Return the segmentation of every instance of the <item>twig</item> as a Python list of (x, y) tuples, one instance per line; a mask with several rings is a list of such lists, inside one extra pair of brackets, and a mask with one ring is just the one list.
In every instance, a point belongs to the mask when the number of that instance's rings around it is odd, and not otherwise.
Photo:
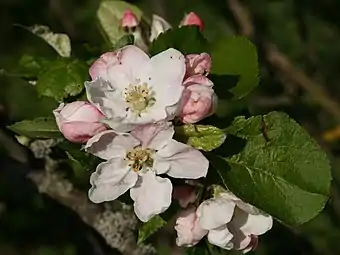
[[(306, 75), (303, 71), (296, 67), (294, 65), (288, 57), (280, 51), (274, 43), (268, 42), (262, 42), (266, 58), (269, 63), (276, 68), (277, 72), (288, 79), (294, 84), (309, 93), (312, 99), (333, 116), (336, 121), (340, 123), (340, 106), (329, 94), (323, 85), (318, 83)], [(227, 0), (228, 6), (234, 17), (236, 22), (240, 29), (240, 34), (250, 38), (254, 37), (255, 30), (250, 13), (238, 0)]]
[(254, 33), (254, 28), (250, 14), (246, 7), (241, 4), (238, 0), (229, 0), (227, 1), (228, 7), (234, 16), (235, 20), (237, 23), (239, 29), (239, 33), (244, 36), (248, 37), (252, 37)]
[(44, 193), (56, 200), (61, 204), (75, 211), (85, 223), (92, 227), (106, 240), (107, 244), (116, 249), (125, 255), (133, 255), (154, 254), (154, 249), (150, 246), (144, 245), (136, 246), (136, 240), (133, 229), (136, 229), (137, 220), (132, 210), (131, 206), (124, 205), (118, 202), (114, 205), (114, 208), (105, 207), (101, 205), (95, 204), (89, 201), (87, 195), (83, 192), (74, 188), (72, 184), (59, 173), (52, 171), (53, 167), (47, 167), (48, 171), (38, 172), (32, 172), (27, 175), (36, 185), (40, 192)]

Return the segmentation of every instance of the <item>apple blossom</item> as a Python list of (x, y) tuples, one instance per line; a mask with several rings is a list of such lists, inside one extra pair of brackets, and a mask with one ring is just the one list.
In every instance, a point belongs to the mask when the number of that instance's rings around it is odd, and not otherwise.
[(133, 28), (137, 27), (139, 23), (138, 19), (134, 13), (130, 10), (128, 9), (124, 11), (123, 16), (121, 20), (121, 27), (126, 28)]
[(204, 26), (203, 22), (199, 16), (196, 13), (192, 12), (188, 13), (190, 14), (185, 15), (182, 21), (181, 22), (180, 26), (184, 26), (197, 25), (201, 31), (202, 29), (203, 31)]
[(247, 252), (255, 248), (256, 248), (257, 242), (256, 238), (271, 229), (273, 221), (272, 217), (263, 213), (255, 207), (242, 201), (230, 192), (223, 191), (215, 196), (214, 198), (204, 201), (198, 208), (196, 213), (198, 218), (198, 224), (204, 229), (209, 230), (208, 239), (210, 243), (218, 246), (224, 249), (235, 249)]
[(172, 48), (150, 58), (145, 52), (135, 46), (129, 45), (111, 54), (104, 55), (92, 65), (90, 73), (95, 80), (85, 83), (87, 94), (89, 101), (98, 107), (108, 119), (107, 123), (111, 128), (122, 131), (130, 130), (132, 125), (150, 123), (172, 118), (177, 114), (183, 89), (182, 83), (185, 72), (185, 60), (183, 55), (178, 51)]
[(196, 209), (195, 207), (191, 207), (181, 212), (176, 221), (175, 230), (177, 231), (177, 235), (176, 244), (179, 246), (183, 246), (190, 247), (196, 245), (208, 232), (208, 230), (205, 230), (200, 227), (198, 223), (198, 219), (196, 213)]
[(166, 31), (171, 28), (171, 26), (166, 20), (161, 17), (157, 15), (153, 14), (152, 19), (151, 30), (151, 34), (149, 40), (152, 41), (156, 39), (160, 34)]
[(174, 190), (173, 195), (174, 199), (178, 200), (179, 204), (182, 208), (185, 208), (190, 204), (196, 201), (197, 197), (197, 195), (194, 187), (188, 185), (184, 185), (182, 186), (178, 186), (174, 188)]
[(217, 102), (217, 97), (212, 88), (204, 85), (195, 84), (185, 88), (182, 98), (181, 103), (181, 109), (179, 115), (183, 123), (190, 124), (195, 123), (213, 114), (216, 108)]
[(172, 194), (172, 185), (170, 179), (157, 176), (163, 174), (176, 178), (195, 179), (206, 176), (209, 165), (208, 161), (201, 152), (185, 144), (178, 142), (172, 138), (174, 134), (174, 129), (171, 123), (158, 123), (156, 124), (140, 125), (129, 133), (117, 134), (112, 130), (106, 131), (99, 134), (90, 139), (85, 147), (87, 151), (107, 161), (99, 164), (96, 170), (90, 177), (90, 182), (92, 186), (89, 192), (89, 196), (90, 200), (96, 203), (113, 200), (117, 198), (130, 189), (130, 195), (134, 203), (134, 209), (137, 216), (141, 221), (146, 222), (154, 216), (165, 211), (170, 206)]
[(185, 56), (186, 60), (186, 76), (189, 77), (193, 75), (201, 74), (202, 75), (209, 73), (211, 69), (212, 61), (210, 55), (207, 53), (203, 53), (199, 54), (190, 54)]
[(81, 143), (85, 142), (95, 135), (105, 130), (106, 130), (106, 125), (100, 122), (104, 119), (104, 115), (94, 106), (87, 102), (83, 101), (77, 101), (67, 104), (61, 103), (58, 108), (53, 111), (59, 129), (65, 137), (67, 139), (73, 142), (77, 142)]

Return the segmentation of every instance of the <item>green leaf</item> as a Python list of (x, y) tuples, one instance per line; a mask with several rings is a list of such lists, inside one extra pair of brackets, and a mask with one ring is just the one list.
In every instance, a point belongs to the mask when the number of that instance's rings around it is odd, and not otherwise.
[(87, 65), (79, 60), (72, 60), (63, 58), (52, 62), (48, 65), (44, 71), (39, 74), (36, 86), (37, 91), (39, 95), (41, 95), (55, 98), (57, 101), (61, 101), (69, 96), (76, 96), (82, 91), (84, 87), (84, 83), (88, 76), (88, 69)]
[(198, 26), (184, 26), (179, 28), (170, 29), (163, 33), (158, 36), (156, 40), (154, 40), (149, 49), (150, 55), (155, 55), (169, 48), (174, 48), (180, 51), (184, 54), (199, 53), (207, 51), (207, 42), (203, 35), (200, 32)]
[(223, 131), (216, 127), (209, 125), (183, 125), (185, 126), (176, 127), (176, 133), (181, 137), (186, 138), (186, 143), (191, 146), (197, 149), (206, 151), (210, 151), (217, 148), (223, 144), (227, 135)]
[(15, 70), (10, 71), (9, 74), (11, 76), (16, 76), (30, 79), (35, 79), (38, 75), (38, 73), (42, 70), (44, 66), (48, 65), (50, 61), (47, 59), (41, 57), (29, 55), (24, 55), (20, 58), (19, 62), (16, 67)]
[(119, 39), (113, 48), (112, 51), (114, 51), (128, 45), (133, 45), (134, 43), (134, 36), (131, 34), (127, 34), (129, 35), (126, 35)]
[(225, 185), (239, 197), (265, 211), (285, 224), (294, 226), (307, 222), (318, 214), (323, 208), (328, 199), (331, 179), (330, 165), (326, 155), (320, 148), (316, 141), (309, 136), (307, 132), (286, 114), (278, 112), (272, 112), (267, 115), (248, 118), (240, 117), (236, 118), (232, 124), (226, 131), (230, 134), (247, 141), (242, 151), (223, 160), (226, 164), (213, 160), (212, 164), (217, 170)]
[(223, 79), (217, 84), (214, 80), (216, 89), (220, 91), (224, 86), (226, 92), (231, 92), (234, 96), (235, 100), (241, 98), (248, 94), (251, 90), (257, 86), (259, 82), (259, 75), (257, 51), (255, 46), (246, 38), (237, 36), (238, 37), (226, 37), (219, 40), (211, 45), (212, 67), (211, 73), (216, 75), (227, 76), (238, 76), (238, 81), (235, 86), (231, 87), (227, 85), (223, 82)]
[(42, 116), (47, 116), (51, 114), (53, 110), (58, 107), (58, 103), (53, 99), (49, 97), (39, 97), (33, 85), (19, 78), (15, 77), (0, 76), (0, 83), (2, 84), (1, 88), (0, 99), (6, 107), (7, 114), (11, 121), (17, 121), (27, 119), (33, 119)]
[(57, 126), (55, 120), (55, 118), (51, 117), (41, 117), (33, 120), (26, 120), (19, 122), (16, 123), (10, 126), (8, 126), (9, 129), (18, 134), (21, 135), (31, 138), (59, 138), (63, 137)]
[(67, 141), (65, 141), (60, 143), (57, 145), (60, 149), (65, 150), (70, 160), (78, 162), (84, 171), (89, 172), (93, 172), (96, 168), (97, 165), (101, 162), (100, 158), (96, 157), (93, 155), (84, 151), (80, 145), (71, 143)]
[(71, 44), (70, 39), (67, 34), (57, 33), (53, 33), (50, 29), (49, 27), (41, 25), (37, 25), (27, 28), (34, 34), (40, 37), (44, 40), (55, 49), (60, 56), (65, 57), (70, 57), (71, 53)]
[(139, 228), (138, 235), (138, 239), (137, 244), (139, 244), (143, 242), (150, 236), (168, 223), (162, 218), (163, 217), (157, 215), (157, 216), (154, 217), (147, 222), (142, 224), (143, 225)]
[(124, 11), (128, 9), (132, 11), (136, 16), (140, 20), (142, 16), (142, 11), (136, 6), (123, 1), (115, 1), (105, 0), (101, 2), (97, 12), (97, 16), (101, 27), (104, 33), (105, 33), (105, 37), (109, 40), (112, 46), (116, 44), (120, 38), (127, 34), (120, 26)]

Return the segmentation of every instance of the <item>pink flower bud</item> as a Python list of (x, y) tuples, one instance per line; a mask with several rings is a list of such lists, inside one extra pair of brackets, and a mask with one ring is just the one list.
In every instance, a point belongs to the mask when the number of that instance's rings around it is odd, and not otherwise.
[(210, 72), (211, 66), (211, 58), (209, 54), (207, 53), (202, 53), (200, 54), (190, 54), (186, 56), (186, 76), (189, 77), (193, 75), (200, 74), (205, 74)]
[(114, 66), (115, 64), (119, 63), (118, 54), (119, 50), (115, 52), (109, 52), (105, 53), (98, 59), (93, 63), (89, 70), (89, 73), (92, 79), (93, 80), (94, 80), (99, 77), (103, 78), (104, 80), (108, 80), (109, 76), (108, 72), (110, 68), (110, 66)]
[(183, 85), (183, 86), (187, 87), (196, 84), (203, 85), (201, 86), (213, 87), (214, 84), (213, 83), (210, 79), (203, 75), (197, 74), (199, 75), (193, 75), (184, 80)]
[(213, 114), (216, 108), (217, 102), (217, 97), (212, 88), (198, 84), (194, 84), (185, 88), (182, 96), (180, 117), (183, 123), (190, 124), (195, 123)]
[(130, 10), (128, 9), (124, 11), (123, 18), (121, 20), (121, 27), (126, 28), (130, 28), (137, 27), (139, 23), (138, 19), (134, 13)]
[(81, 143), (85, 142), (95, 135), (105, 130), (106, 130), (106, 125), (100, 122), (104, 117), (104, 116), (96, 107), (89, 103), (84, 101), (77, 101), (67, 104), (62, 103), (58, 108), (53, 111), (59, 130), (64, 134), (65, 138), (73, 142), (77, 142)]
[(181, 26), (186, 26), (195, 25), (199, 26), (199, 29), (202, 30), (203, 30), (204, 26), (203, 22), (199, 16), (195, 13), (193, 12), (188, 13), (190, 14), (185, 15), (182, 21), (181, 22)]
[(175, 230), (177, 231), (177, 235), (176, 244), (179, 246), (183, 246), (190, 247), (196, 245), (208, 232), (208, 231), (201, 228), (198, 224), (198, 219), (196, 213), (196, 208), (192, 207), (184, 211), (182, 211), (176, 221)]
[(186, 208), (189, 204), (195, 202), (197, 195), (195, 191), (194, 187), (186, 185), (182, 185), (184, 186), (179, 186), (174, 188), (174, 191), (173, 195), (174, 199), (178, 200), (179, 203), (182, 208)]

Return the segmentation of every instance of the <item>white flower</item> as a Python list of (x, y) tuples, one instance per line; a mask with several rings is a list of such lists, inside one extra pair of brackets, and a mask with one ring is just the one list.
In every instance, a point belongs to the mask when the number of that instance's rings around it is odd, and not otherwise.
[(105, 131), (89, 140), (85, 147), (87, 151), (107, 161), (98, 165), (97, 170), (90, 176), (90, 182), (92, 186), (89, 192), (89, 196), (90, 200), (96, 203), (113, 200), (117, 198), (130, 189), (130, 195), (134, 202), (134, 209), (136, 214), (141, 221), (146, 222), (154, 216), (165, 211), (170, 206), (172, 194), (172, 185), (169, 179), (156, 176), (162, 174), (177, 178), (195, 179), (206, 176), (209, 165), (208, 160), (197, 150), (187, 145), (178, 142), (172, 139), (174, 132), (173, 126), (169, 123), (163, 123), (159, 124), (152, 124), (141, 126), (135, 129), (129, 134), (116, 134), (113, 130)]
[(90, 73), (93, 81), (85, 83), (88, 98), (90, 102), (98, 107), (108, 119), (107, 123), (114, 129), (121, 131), (131, 130), (131, 126), (138, 124), (145, 124), (167, 119), (168, 120), (173, 119), (178, 110), (179, 104), (183, 89), (182, 83), (185, 72), (185, 58), (180, 52), (174, 49), (169, 49), (151, 58), (143, 51), (135, 46), (130, 45), (110, 54), (106, 53), (91, 66)]
[(199, 206), (197, 210), (198, 224), (204, 229), (209, 230), (208, 239), (210, 243), (228, 250), (233, 249), (242, 250), (244, 253), (249, 251), (256, 246), (254, 243), (258, 235), (261, 235), (271, 229), (273, 221), (271, 216), (265, 214), (255, 207), (249, 204), (245, 203), (234, 195), (228, 192), (223, 192), (214, 198), (205, 201)]
[(161, 17), (157, 15), (153, 14), (151, 28), (151, 34), (149, 39), (151, 42), (157, 38), (160, 34), (166, 31), (171, 28), (171, 26), (166, 20)]

